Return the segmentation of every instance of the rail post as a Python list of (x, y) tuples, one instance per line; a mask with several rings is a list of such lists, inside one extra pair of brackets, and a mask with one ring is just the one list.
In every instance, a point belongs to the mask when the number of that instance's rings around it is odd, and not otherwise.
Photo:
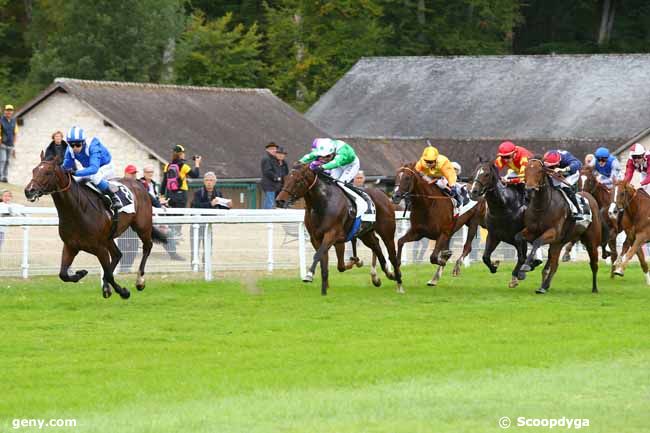
[(272, 273), (274, 268), (273, 245), (273, 239), (274, 223), (267, 223), (267, 246), (268, 250), (267, 257), (267, 271)]
[(23, 232), (23, 239), (22, 258), (22, 262), (21, 266), (22, 272), (22, 278), (27, 279), (29, 276), (28, 270), (29, 268), (29, 226), (22, 226)]
[(204, 263), (204, 277), (205, 281), (210, 281), (213, 279), (212, 270), (212, 224), (206, 224), (204, 234), (204, 256), (205, 254)]
[(299, 258), (300, 274), (301, 280), (306, 274), (306, 248), (305, 229), (304, 222), (298, 222), (298, 240)]
[(193, 272), (198, 272), (199, 270), (199, 224), (194, 223), (192, 226), (192, 266)]

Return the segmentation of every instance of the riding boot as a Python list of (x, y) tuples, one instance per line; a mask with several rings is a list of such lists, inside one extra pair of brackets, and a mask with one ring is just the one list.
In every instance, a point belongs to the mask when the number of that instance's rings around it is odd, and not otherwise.
[(116, 213), (122, 206), (122, 204), (119, 199), (116, 195), (110, 188), (103, 192), (110, 198), (111, 202), (111, 209), (115, 211)]
[(582, 214), (581, 206), (579, 202), (578, 201), (576, 194), (573, 188), (567, 187), (562, 187), (563, 190), (567, 195), (571, 201), (574, 205), (576, 210), (572, 215), (572, 218), (577, 221), (583, 219)]

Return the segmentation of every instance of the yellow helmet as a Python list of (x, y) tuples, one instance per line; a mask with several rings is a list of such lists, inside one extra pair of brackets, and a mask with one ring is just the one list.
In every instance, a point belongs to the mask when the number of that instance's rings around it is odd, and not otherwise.
[(426, 161), (434, 161), (438, 159), (439, 153), (438, 149), (432, 146), (427, 146), (424, 150), (422, 154), (422, 159)]

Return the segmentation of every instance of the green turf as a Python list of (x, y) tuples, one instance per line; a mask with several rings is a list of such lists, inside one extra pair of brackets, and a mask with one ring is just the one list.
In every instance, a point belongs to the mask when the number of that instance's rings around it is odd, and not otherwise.
[[(343, 274), (332, 272), (330, 296), (320, 297), (319, 279), (309, 286), (289, 277), (204, 282), (200, 280), (177, 282), (152, 276), (144, 293), (134, 292), (129, 301), (101, 298), (96, 275), (74, 286), (54, 279), (4, 280), (0, 284), (0, 432), (11, 431), (14, 418), (76, 418), (77, 428), (49, 428), (40, 431), (111, 432), (503, 432), (496, 424), (500, 417), (559, 418), (589, 418), (588, 432), (650, 432), (650, 291), (637, 268), (631, 266), (624, 280), (611, 281), (602, 265), (600, 295), (591, 295), (588, 265), (562, 265), (549, 295), (534, 295), (540, 272), (535, 272), (517, 289), (507, 289), (508, 269), (493, 275), (477, 264), (455, 279), (446, 274), (438, 288), (425, 287), (433, 269), (427, 266), (405, 268), (406, 295), (397, 295), (390, 281), (380, 288), (371, 286), (366, 267)], [(544, 428), (512, 427), (511, 431), (550, 431)]]

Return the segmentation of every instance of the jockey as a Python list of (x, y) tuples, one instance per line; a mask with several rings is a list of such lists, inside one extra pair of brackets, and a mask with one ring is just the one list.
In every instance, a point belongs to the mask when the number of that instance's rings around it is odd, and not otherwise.
[[(121, 207), (121, 203), (106, 180), (114, 176), (114, 170), (111, 162), (112, 158), (110, 153), (97, 137), (93, 137), (88, 144), (83, 130), (75, 125), (68, 132), (66, 140), (69, 144), (65, 154), (62, 166), (74, 176), (79, 179), (87, 179), (111, 199), (111, 208), (116, 211)], [(76, 160), (84, 167), (80, 170), (76, 170)]]
[(612, 187), (614, 181), (620, 178), (621, 168), (619, 161), (615, 156), (611, 155), (608, 149), (600, 146), (595, 152), (594, 155), (595, 162), (594, 171), (598, 182), (604, 185), (608, 188)]
[(309, 163), (312, 170), (317, 171), (327, 171), (330, 176), (335, 179), (341, 188), (354, 199), (357, 210), (357, 218), (365, 213), (368, 208), (366, 201), (358, 194), (354, 190), (349, 184), (353, 181), (360, 168), (360, 162), (353, 148), (347, 143), (343, 141), (326, 138), (317, 138), (312, 143), (311, 152), (303, 156), (299, 162), (304, 164)]
[(507, 165), (508, 171), (502, 180), (508, 184), (513, 184), (522, 183), (525, 178), (525, 169), (529, 159), (533, 156), (532, 152), (521, 146), (517, 146), (513, 143), (509, 141), (504, 141), (499, 145), (497, 158), (495, 160), (496, 167), (500, 170)]
[(641, 176), (640, 186), (648, 193), (648, 186), (650, 183), (650, 155), (647, 154), (645, 148), (639, 143), (635, 143), (630, 150), (630, 157), (627, 162), (624, 180), (629, 183), (631, 181), (635, 171), (639, 172)]
[(442, 191), (448, 193), (453, 198), (454, 210), (455, 216), (458, 212), (458, 208), (462, 203), (459, 190), (456, 184), (457, 179), (457, 175), (452, 165), (452, 163), (447, 157), (440, 155), (438, 149), (432, 146), (427, 146), (424, 150), (421, 157), (415, 166), (415, 170), (420, 173), (429, 184), (435, 183)]
[(580, 204), (579, 204), (574, 190), (574, 186), (580, 178), (580, 171), (582, 164), (577, 158), (567, 151), (559, 150), (552, 150), (545, 153), (543, 158), (545, 167), (551, 169), (557, 174), (562, 176), (562, 180), (552, 177), (551, 178), (553, 186), (562, 190), (571, 201), (575, 208), (572, 211), (572, 218), (577, 221), (583, 219)]

